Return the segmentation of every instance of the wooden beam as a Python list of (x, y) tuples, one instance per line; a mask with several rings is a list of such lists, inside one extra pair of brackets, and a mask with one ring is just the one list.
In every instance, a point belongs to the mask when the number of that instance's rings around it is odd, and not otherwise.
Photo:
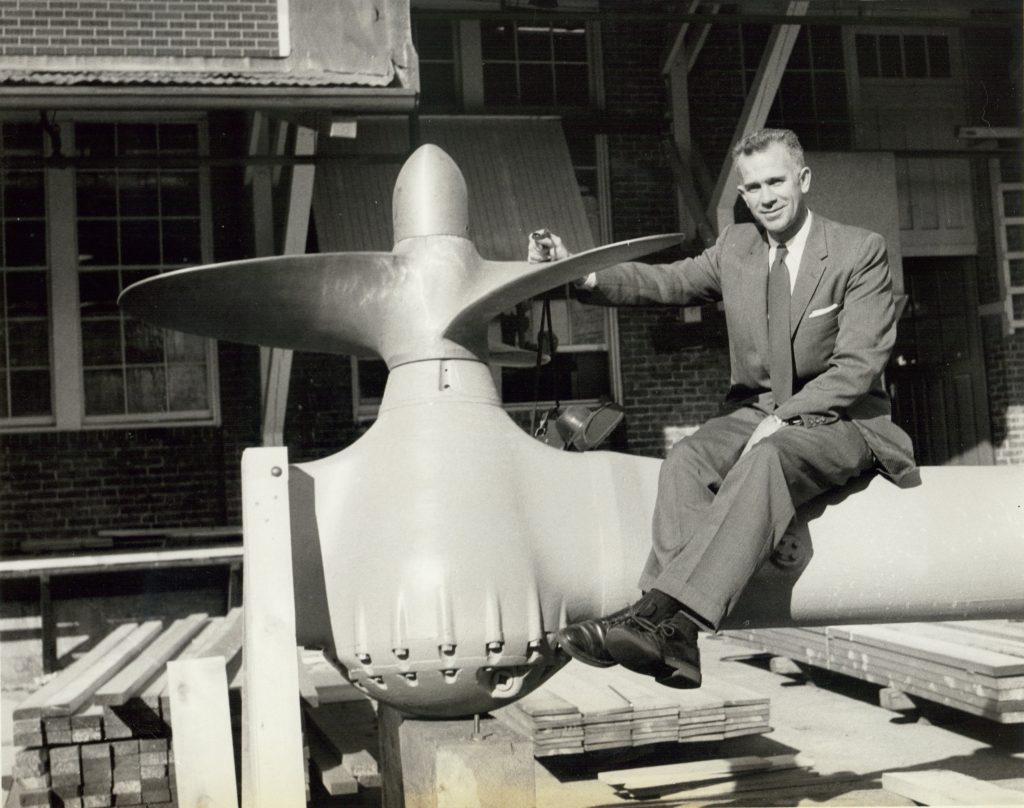
[(923, 805), (988, 805), (992, 806), (1013, 805), (1024, 805), (1024, 791), (1006, 788), (953, 771), (939, 770), (888, 772), (882, 774), (882, 788)]
[[(293, 352), (289, 350), (274, 348), (261, 348), (262, 394), (263, 409), (261, 433), (263, 446), (279, 446), (283, 444), (283, 436)], [(315, 177), (315, 165), (296, 165), (292, 167), (282, 254), (293, 255), (305, 253)], [(294, 152), (298, 156), (313, 155), (316, 150), (317, 133), (313, 129), (300, 126), (296, 128)]]
[(305, 770), (301, 724), (293, 585), (288, 488), (289, 468), (286, 448), (260, 448), (243, 451), (242, 466), (244, 629), (243, 661), (245, 676), (242, 713), (243, 753), (243, 781), (242, 804), (248, 808), (299, 808), (305, 805)]
[(175, 550), (161, 550), (145, 552), (101, 554), (84, 556), (26, 559), (0, 561), (0, 580), (35, 577), (41, 575), (61, 575), (186, 566), (205, 566), (215, 564), (229, 564), (242, 558), (242, 547), (237, 546)]
[[(736, 143), (746, 135), (763, 127), (777, 92), (790, 55), (801, 28), (799, 24), (776, 25), (771, 33), (744, 107), (736, 128), (732, 142)], [(735, 161), (730, 150), (720, 172), (707, 212), (708, 218), (716, 224), (719, 232), (728, 224), (733, 223), (733, 208), (737, 195), (735, 187), (737, 183), (734, 173)], [(792, 0), (788, 4), (786, 14), (793, 17), (805, 15), (809, 4), (807, 0)]]
[(223, 659), (215, 657), (177, 661), (170, 661), (167, 665), (171, 704), (174, 717), (173, 732), (174, 771), (177, 790), (177, 804), (183, 808), (204, 808), (211, 805), (220, 808), (237, 808), (238, 804), (227, 682)]

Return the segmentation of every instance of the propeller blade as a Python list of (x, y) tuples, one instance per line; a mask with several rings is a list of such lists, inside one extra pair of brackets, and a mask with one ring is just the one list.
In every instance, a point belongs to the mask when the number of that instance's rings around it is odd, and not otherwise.
[(365, 252), (361, 253), (331, 253), (264, 258), (187, 268), (148, 278), (123, 290), (118, 303), (129, 314), (159, 326), (208, 337), (244, 343), (306, 351), (377, 356), (381, 337), (385, 330), (391, 292), (401, 286), (407, 274), (404, 261), (390, 253)]
[(444, 329), (443, 335), (452, 339), (507, 310), (524, 300), (602, 269), (677, 245), (683, 238), (683, 234), (664, 234), (619, 242), (589, 250), (559, 261), (542, 263), (484, 261), (465, 295), (467, 302)]

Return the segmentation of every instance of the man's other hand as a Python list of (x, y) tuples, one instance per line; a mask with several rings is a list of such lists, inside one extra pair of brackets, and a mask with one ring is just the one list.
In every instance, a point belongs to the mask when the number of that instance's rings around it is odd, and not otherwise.
[(757, 443), (766, 438), (785, 426), (784, 422), (774, 415), (769, 415), (760, 422), (751, 435), (742, 452), (741, 457), (751, 450)]
[(546, 262), (565, 259), (571, 256), (560, 237), (545, 228), (531, 233), (528, 240), (528, 251), (527, 260), (531, 263)]

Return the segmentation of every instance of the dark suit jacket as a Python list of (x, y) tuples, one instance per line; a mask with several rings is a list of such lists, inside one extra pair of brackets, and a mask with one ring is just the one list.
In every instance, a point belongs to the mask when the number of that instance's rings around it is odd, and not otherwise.
[[(852, 420), (864, 436), (882, 471), (897, 481), (915, 469), (910, 438), (891, 421), (891, 405), (880, 379), (895, 341), (896, 327), (891, 281), (884, 240), (879, 234), (814, 215), (794, 288), (791, 311), (795, 394), (774, 412), (783, 419), (798, 415), (808, 428), (843, 418)], [(728, 329), (732, 379), (727, 401), (734, 406), (755, 401), (771, 405), (767, 316), (768, 240), (754, 224), (739, 224), (726, 227), (715, 244), (698, 256), (662, 266), (628, 262), (597, 273), (597, 287), (582, 298), (614, 305), (690, 304), (723, 300)]]

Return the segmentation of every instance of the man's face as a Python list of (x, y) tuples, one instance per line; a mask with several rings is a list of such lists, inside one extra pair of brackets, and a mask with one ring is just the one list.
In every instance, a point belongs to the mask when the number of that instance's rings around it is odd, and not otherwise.
[(806, 216), (803, 195), (809, 190), (811, 174), (809, 166), (799, 167), (785, 146), (779, 143), (772, 143), (764, 150), (737, 158), (737, 169), (741, 180), (738, 191), (757, 221), (778, 241), (786, 241), (798, 231)]

